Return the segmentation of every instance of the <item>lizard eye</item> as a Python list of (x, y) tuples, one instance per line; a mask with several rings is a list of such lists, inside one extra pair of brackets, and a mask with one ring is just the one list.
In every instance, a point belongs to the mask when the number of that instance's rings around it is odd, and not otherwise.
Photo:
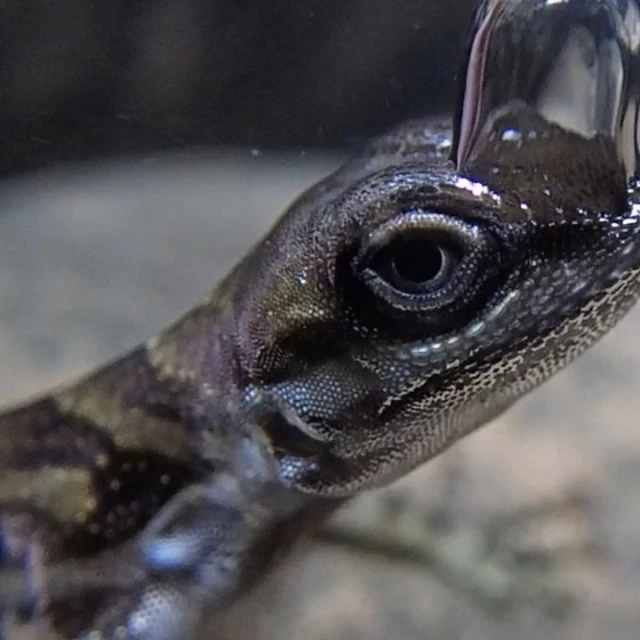
[(448, 216), (433, 213), (413, 212), (395, 218), (373, 232), (363, 245), (355, 260), (354, 267), (356, 274), (375, 295), (397, 309), (425, 311), (437, 310), (450, 305), (458, 306), (468, 292), (471, 284), (477, 280), (479, 257), (486, 248), (486, 241), (478, 227)]
[(372, 275), (376, 275), (394, 289), (402, 294), (415, 295), (431, 293), (446, 285), (461, 261), (460, 249), (445, 238), (439, 238), (428, 232), (416, 230), (399, 235), (374, 255), (368, 268)]

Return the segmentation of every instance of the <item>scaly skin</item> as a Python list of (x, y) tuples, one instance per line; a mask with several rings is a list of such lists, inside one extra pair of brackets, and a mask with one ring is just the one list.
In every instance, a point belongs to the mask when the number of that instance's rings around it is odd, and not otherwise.
[[(443, 451), (457, 439), (492, 418), (582, 352), (619, 319), (638, 296), (640, 223), (621, 176), (583, 153), (594, 179), (557, 184), (526, 179), (508, 169), (510, 159), (493, 164), (494, 190), (456, 173), (437, 149), (439, 134), (423, 122), (413, 122), (373, 143), (366, 153), (303, 195), (212, 295), (159, 336), (79, 383), (0, 416), (0, 494), (5, 608), (22, 605), (5, 623), (7, 630), (38, 622), (62, 638), (179, 638), (197, 625), (203, 606), (210, 612), (245, 590), (291, 542), (348, 498), (365, 489), (382, 486)], [(427, 270), (420, 257), (432, 252), (433, 242), (450, 248), (452, 265), (442, 284), (426, 294), (402, 294), (392, 268)], [(519, 151), (519, 164), (534, 173), (547, 150), (581, 143), (560, 131)], [(552, 195), (563, 186), (561, 206)]]
[[(625, 168), (609, 138), (584, 136), (546, 121), (535, 111), (521, 106), (496, 118), (493, 130), (526, 132), (514, 145), (503, 135), (479, 137), (481, 121), (461, 129), (465, 161), (457, 171), (442, 151), (442, 131), (430, 121), (413, 121), (372, 143), (363, 154), (303, 194), (206, 300), (161, 334), (80, 382), (0, 416), (0, 637), (15, 640), (26, 637), (95, 640), (178, 640), (197, 630), (204, 612), (215, 611), (247, 589), (301, 536), (354, 494), (387, 484), (447, 449), (458, 439), (493, 418), (581, 354), (621, 318), (640, 294), (640, 219), (635, 182), (628, 187)], [(507, 0), (486, 3), (503, 8)]]

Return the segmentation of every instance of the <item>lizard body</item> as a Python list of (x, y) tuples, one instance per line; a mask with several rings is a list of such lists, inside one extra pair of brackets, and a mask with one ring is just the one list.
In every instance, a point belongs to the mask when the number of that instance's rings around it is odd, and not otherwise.
[[(356, 493), (385, 485), (438, 454), (466, 434), (495, 417), (589, 347), (624, 315), (640, 294), (640, 218), (634, 180), (628, 186), (628, 162), (605, 134), (587, 137), (519, 104), (490, 120), (490, 132), (480, 136), (481, 120), (462, 127), (453, 149), (464, 149), (464, 163), (449, 162), (446, 131), (427, 120), (414, 120), (373, 142), (363, 153), (297, 199), (273, 229), (203, 301), (164, 332), (80, 382), (0, 415), (0, 571), (4, 634), (12, 640), (25, 625), (41, 624), (53, 638), (97, 640), (175, 640), (196, 629), (204, 609), (215, 610), (248, 588), (301, 535)], [(546, 169), (561, 156), (580, 156), (580, 163), (551, 172)], [(507, 133), (517, 128), (528, 133), (514, 145)]]

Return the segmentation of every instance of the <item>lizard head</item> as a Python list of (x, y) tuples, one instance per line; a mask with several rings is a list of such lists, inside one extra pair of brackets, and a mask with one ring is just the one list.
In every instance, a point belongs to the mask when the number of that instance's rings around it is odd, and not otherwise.
[[(489, 75), (464, 99), (481, 101), (460, 111), (483, 121), (459, 125), (456, 148), (464, 147), (464, 163), (454, 167), (436, 159), (422, 123), (413, 123), (377, 143), (370, 158), (347, 166), (295, 203), (266, 240), (254, 250), (238, 273), (245, 278), (255, 274), (259, 286), (236, 295), (238, 353), (246, 379), (245, 400), (271, 407), (262, 421), (279, 460), (283, 480), (308, 493), (345, 496), (365, 488), (383, 485), (445, 449), (455, 440), (498, 414), (578, 356), (616, 323), (635, 301), (640, 288), (640, 209), (634, 205), (634, 184), (615, 136), (599, 126), (594, 134), (552, 117), (554, 112), (517, 98), (519, 89), (505, 91), (483, 111), (484, 82), (493, 88)], [(561, 85), (553, 96), (558, 100), (574, 101), (575, 90), (563, 95)]]
[(456, 173), (408, 164), (378, 172), (357, 182), (320, 207), (301, 217), (295, 206), (258, 252), (261, 285), (239, 301), (239, 353), (248, 373), (247, 398), (269, 399), (279, 419), (267, 420), (285, 478), (306, 491), (344, 495), (394, 479), (496, 415), (572, 360), (614, 325), (635, 300), (639, 290), (640, 211), (629, 205), (602, 211), (584, 205), (585, 200), (559, 207), (543, 185), (533, 205), (512, 192), (497, 193)]

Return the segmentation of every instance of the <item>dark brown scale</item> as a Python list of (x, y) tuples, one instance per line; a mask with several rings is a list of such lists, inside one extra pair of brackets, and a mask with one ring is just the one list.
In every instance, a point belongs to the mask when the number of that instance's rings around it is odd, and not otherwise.
[(123, 542), (142, 529), (164, 504), (181, 489), (194, 479), (194, 470), (158, 456), (118, 450), (113, 450), (109, 455), (110, 463), (105, 468), (94, 471), (91, 490), (96, 500), (96, 508), (82, 525), (74, 528), (65, 538), (71, 552), (78, 554), (93, 553), (107, 547)]
[[(15, 519), (20, 512), (32, 520), (32, 533), (45, 532), (50, 557), (77, 557), (93, 553), (123, 542), (142, 529), (168, 500), (198, 476), (197, 465), (191, 464), (185, 454), (185, 445), (177, 438), (173, 445), (154, 441), (158, 431), (185, 434), (188, 417), (182, 421), (179, 395), (172, 382), (160, 381), (146, 358), (146, 350), (141, 348), (126, 358), (109, 365), (65, 394), (51, 396), (0, 416), (0, 461), (9, 478), (4, 485), (0, 474), (0, 514), (9, 509)], [(58, 496), (58, 502), (42, 505), (43, 482), (50, 494)], [(24, 479), (24, 490), (19, 492), (10, 480), (12, 473)], [(0, 526), (0, 547), (7, 547), (6, 534)], [(163, 444), (167, 451), (176, 451), (176, 458), (161, 454)], [(65, 497), (65, 488), (70, 481), (75, 490)], [(130, 446), (118, 446), (115, 440), (121, 440)], [(52, 484), (61, 484), (57, 491)], [(101, 412), (104, 405), (110, 410)]]
[[(15, 469), (30, 468), (36, 470), (40, 464), (59, 465), (63, 474), (69, 467), (89, 468), (90, 472), (87, 495), (96, 508), (78, 514), (78, 521), (68, 522), (58, 518), (55, 512), (37, 514), (39, 518), (45, 518), (48, 523), (47, 529), (61, 530), (69, 555), (85, 555), (122, 542), (144, 526), (167, 501), (196, 476), (193, 468), (158, 455), (118, 449), (109, 442), (105, 435), (86, 422), (74, 417), (57, 415), (50, 401), (43, 401), (51, 409), (49, 422), (37, 421), (39, 429), (56, 424), (55, 430), (64, 436), (57, 439), (53, 447), (51, 437), (43, 438), (45, 446), (38, 448), (17, 446), (15, 452)], [(31, 506), (18, 500), (10, 500), (11, 511), (32, 510)], [(78, 433), (92, 446), (85, 448), (78, 447)], [(96, 466), (96, 459), (105, 461), (104, 465)]]
[(50, 396), (33, 404), (5, 414), (0, 418), (0, 460), (17, 470), (37, 469), (44, 465), (51, 465), (59, 467), (78, 467), (89, 468), (93, 467), (97, 458), (104, 452), (109, 440), (91, 423), (73, 416), (62, 414), (55, 400)]

